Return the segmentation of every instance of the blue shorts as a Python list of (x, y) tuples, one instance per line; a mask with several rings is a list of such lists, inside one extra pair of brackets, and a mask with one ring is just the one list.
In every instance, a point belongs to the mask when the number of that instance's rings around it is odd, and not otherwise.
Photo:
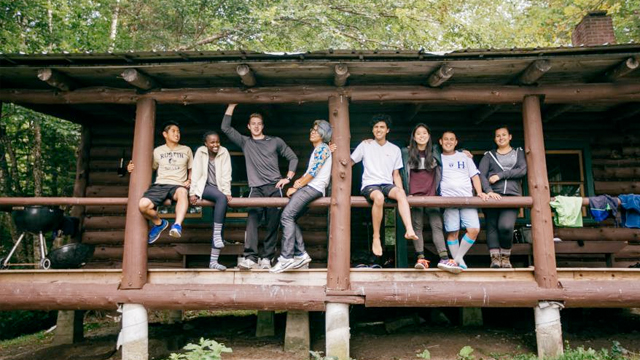
[(447, 232), (454, 232), (460, 230), (461, 226), (466, 229), (473, 228), (478, 228), (479, 230), (480, 226), (477, 208), (446, 208), (444, 212), (443, 218), (445, 230)]

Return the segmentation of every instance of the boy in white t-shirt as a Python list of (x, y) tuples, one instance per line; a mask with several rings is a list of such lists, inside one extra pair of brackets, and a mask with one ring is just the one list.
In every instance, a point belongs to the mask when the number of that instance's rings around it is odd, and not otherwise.
[(386, 197), (396, 200), (398, 204), (398, 210), (406, 229), (405, 239), (418, 240), (412, 225), (409, 205), (403, 187), (399, 170), (403, 167), (400, 148), (386, 140), (386, 135), (390, 132), (391, 120), (390, 115), (381, 114), (373, 116), (371, 123), (373, 129), (374, 141), (362, 141), (351, 155), (352, 164), (362, 161), (364, 169), (362, 180), (361, 193), (372, 205), (373, 244), (372, 249), (375, 256), (382, 256), (382, 248), (380, 236), (380, 231), (383, 214), (383, 206)]
[[(441, 197), (472, 197), (474, 188), (480, 198), (486, 201), (490, 197), (483, 193), (478, 171), (472, 159), (463, 153), (454, 151), (458, 143), (455, 133), (446, 130), (439, 141), (442, 148), (442, 177), (440, 185)], [(454, 260), (463, 270), (467, 268), (463, 258), (474, 243), (480, 230), (477, 208), (446, 208), (443, 215), (445, 230), (447, 234), (447, 244)], [(467, 230), (461, 242), (457, 241), (461, 224)]]

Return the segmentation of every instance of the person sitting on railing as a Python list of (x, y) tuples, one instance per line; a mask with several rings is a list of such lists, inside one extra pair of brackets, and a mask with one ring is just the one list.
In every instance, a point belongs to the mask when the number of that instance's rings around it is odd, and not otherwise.
[(385, 114), (378, 114), (373, 116), (371, 123), (374, 141), (370, 142), (364, 141), (359, 144), (351, 155), (352, 165), (362, 161), (364, 169), (362, 180), (361, 193), (368, 202), (372, 203), (372, 217), (373, 233), (372, 250), (375, 256), (382, 256), (382, 248), (380, 236), (380, 231), (383, 214), (383, 206), (386, 197), (396, 200), (398, 204), (398, 211), (406, 228), (405, 239), (414, 240), (418, 239), (412, 226), (410, 210), (403, 187), (399, 171), (403, 167), (400, 148), (386, 140), (392, 121), (390, 116)]
[[(455, 150), (458, 143), (456, 135), (453, 131), (445, 131), (439, 141), (442, 148), (442, 178), (440, 183), (441, 195), (445, 197), (472, 197), (474, 188), (479, 197), (486, 201), (490, 197), (483, 192), (478, 171), (474, 163), (468, 156)], [(447, 235), (447, 243), (454, 260), (463, 271), (467, 267), (463, 257), (474, 243), (480, 231), (478, 212), (476, 208), (448, 208), (443, 212), (444, 224)], [(459, 231), (462, 225), (467, 231), (459, 243)], [(496, 193), (492, 197), (496, 197)]]
[(302, 177), (295, 181), (293, 187), (287, 190), (287, 196), (291, 199), (283, 211), (281, 217), (281, 223), (283, 234), (281, 246), (281, 254), (276, 263), (269, 272), (278, 273), (288, 270), (301, 268), (310, 263), (312, 259), (305, 250), (301, 229), (296, 222), (306, 211), (310, 202), (324, 195), (325, 190), (329, 183), (331, 174), (332, 156), (330, 148), (328, 144), (332, 135), (331, 125), (326, 120), (315, 120), (310, 131), (309, 139), (314, 147), (306, 172)]
[[(494, 140), (498, 149), (485, 152), (479, 166), (483, 191), (498, 200), (503, 196), (522, 196), (521, 179), (526, 176), (527, 166), (524, 151), (520, 148), (513, 148), (510, 144), (512, 136), (507, 126), (501, 126), (494, 131)], [(513, 240), (514, 227), (519, 212), (518, 208), (498, 208), (494, 209), (486, 208), (482, 210), (485, 215), (487, 240), (491, 261), (490, 268), (512, 268), (510, 257)]]
[(228, 201), (231, 201), (231, 179), (232, 171), (229, 151), (224, 147), (220, 145), (220, 136), (214, 131), (206, 131), (203, 136), (204, 146), (199, 147), (195, 152), (192, 173), (192, 185), (190, 189), (190, 204), (195, 205), (199, 198), (215, 202), (212, 219), (213, 225), (212, 245), (209, 268), (223, 271), (227, 268), (218, 262), (219, 255), (224, 245), (222, 234), (225, 220)]
[[(230, 140), (240, 147), (245, 155), (247, 176), (250, 189), (249, 197), (283, 197), (282, 190), (284, 186), (290, 183), (295, 173), (298, 161), (297, 157), (290, 147), (280, 138), (272, 136), (268, 136), (263, 133), (264, 125), (262, 115), (257, 113), (251, 114), (247, 126), (252, 136), (243, 136), (231, 126), (232, 115), (237, 104), (229, 104), (221, 125), (222, 130)], [(277, 231), (279, 223), (279, 209), (274, 207), (265, 208), (251, 208), (248, 212), (244, 250), (244, 259), (238, 263), (238, 268), (242, 270), (249, 270), (253, 268), (269, 269), (274, 256), (277, 240)], [(267, 232), (261, 254), (258, 253), (258, 227), (263, 213), (266, 213), (267, 225)], [(282, 179), (278, 164), (278, 156), (286, 158), (289, 162), (287, 176)]]
[[(423, 123), (419, 123), (414, 128), (410, 137), (409, 146), (402, 149), (402, 156), (404, 167), (401, 172), (404, 186), (408, 189), (408, 196), (437, 196), (442, 173), (440, 161), (440, 152), (438, 148), (434, 147), (429, 127)], [(412, 224), (418, 238), (413, 242), (417, 260), (414, 268), (419, 269), (425, 269), (429, 267), (429, 263), (425, 258), (423, 233), (424, 215), (428, 215), (432, 235), (432, 239), (438, 253), (440, 260), (437, 266), (443, 270), (453, 272), (460, 272), (461, 268), (449, 257), (444, 238), (442, 214), (440, 208), (413, 206), (411, 210)]]
[[(166, 143), (154, 149), (153, 154), (153, 169), (157, 171), (156, 181), (144, 194), (139, 203), (139, 209), (143, 216), (155, 225), (149, 231), (148, 244), (154, 243), (169, 224), (167, 220), (159, 218), (157, 209), (167, 198), (177, 202), (175, 208), (175, 222), (171, 227), (169, 235), (173, 237), (180, 238), (182, 234), (182, 224), (189, 205), (188, 192), (191, 182), (191, 171), (193, 160), (193, 155), (190, 148), (179, 143), (181, 136), (178, 122), (171, 121), (164, 124), (162, 134)], [(134, 171), (134, 164), (131, 160), (127, 168), (129, 172)]]

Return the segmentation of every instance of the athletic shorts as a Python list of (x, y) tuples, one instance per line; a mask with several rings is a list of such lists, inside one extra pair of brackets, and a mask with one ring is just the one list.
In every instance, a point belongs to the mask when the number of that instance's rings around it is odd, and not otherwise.
[(376, 191), (377, 190), (382, 192), (386, 199), (387, 198), (388, 198), (391, 190), (396, 187), (394, 184), (385, 184), (381, 185), (371, 185), (367, 186), (361, 190), (361, 195), (363, 195), (367, 201), (372, 205), (373, 201), (370, 197), (372, 192)]
[(477, 208), (446, 208), (444, 211), (443, 220), (446, 233), (447, 232), (454, 232), (460, 230), (461, 226), (466, 229), (473, 228), (480, 228), (478, 213)]
[(178, 185), (156, 184), (152, 184), (150, 188), (144, 193), (143, 197), (149, 199), (154, 205), (156, 209), (163, 204), (166, 199), (169, 199), (173, 201), (173, 198), (177, 189), (184, 186)]

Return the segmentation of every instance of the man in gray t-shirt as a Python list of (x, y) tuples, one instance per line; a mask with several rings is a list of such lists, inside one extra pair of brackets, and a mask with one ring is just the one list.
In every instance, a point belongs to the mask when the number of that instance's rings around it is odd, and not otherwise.
[[(247, 126), (252, 136), (243, 136), (231, 126), (233, 112), (237, 104), (229, 104), (221, 125), (222, 130), (229, 139), (241, 148), (245, 156), (247, 174), (250, 191), (249, 197), (282, 197), (282, 188), (292, 181), (298, 162), (298, 158), (288, 145), (281, 139), (277, 137), (268, 136), (263, 133), (264, 124), (261, 114), (255, 113), (251, 115)], [(272, 207), (267, 208), (251, 208), (248, 215), (244, 249), (244, 260), (237, 265), (241, 269), (248, 270), (252, 268), (260, 268), (267, 269), (271, 267), (271, 262), (274, 257), (277, 240), (277, 232), (279, 221), (279, 209)], [(267, 234), (264, 241), (262, 252), (258, 255), (258, 228), (262, 214), (266, 212), (267, 226)], [(287, 175), (283, 179), (279, 170), (278, 161), (279, 156), (286, 158), (289, 162)]]

